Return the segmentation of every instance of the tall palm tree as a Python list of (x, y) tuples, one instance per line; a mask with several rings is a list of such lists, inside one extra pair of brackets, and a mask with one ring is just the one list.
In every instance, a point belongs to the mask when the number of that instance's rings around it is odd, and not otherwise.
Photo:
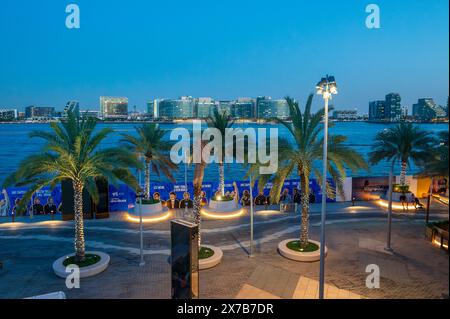
[(439, 141), (433, 151), (430, 155), (427, 160), (421, 163), (421, 167), (422, 169), (420, 173), (421, 176), (434, 177), (442, 177), (449, 178), (449, 131), (443, 131), (438, 133), (438, 139)]
[(157, 124), (152, 123), (150, 124), (143, 124), (142, 126), (136, 127), (137, 137), (127, 134), (123, 134), (122, 142), (125, 142), (135, 154), (144, 158), (145, 164), (145, 184), (144, 191), (146, 200), (151, 197), (150, 190), (150, 168), (159, 177), (161, 173), (175, 183), (175, 180), (171, 171), (179, 168), (170, 160), (169, 153), (173, 144), (172, 142), (163, 139), (166, 132), (160, 128)]
[(386, 160), (390, 162), (399, 161), (401, 166), (400, 184), (403, 186), (406, 185), (406, 174), (407, 168), (412, 160), (417, 166), (429, 159), (434, 145), (436, 141), (431, 132), (420, 129), (419, 126), (403, 122), (393, 127), (385, 130), (378, 133), (375, 138), (375, 142), (373, 146), (373, 150), (369, 154), (371, 164), (377, 164), (382, 160)]
[(234, 121), (228, 113), (227, 111), (219, 111), (218, 109), (214, 109), (213, 116), (207, 118), (206, 120), (208, 127), (217, 129), (220, 131), (222, 139), (222, 147), (221, 158), (219, 158), (219, 190), (222, 196), (226, 195), (225, 194), (225, 176), (224, 169), (225, 153), (226, 143), (225, 139), (226, 133), (226, 129), (233, 127)]
[[(279, 139), (278, 155), (279, 163), (277, 172), (272, 175), (259, 175), (260, 164), (253, 164), (250, 169), (253, 176), (259, 176), (258, 186), (261, 192), (268, 181), (272, 179), (273, 185), (270, 195), (274, 203), (279, 200), (283, 184), (287, 178), (296, 172), (300, 178), (302, 211), (301, 212), (301, 221), (300, 244), (302, 248), (307, 248), (309, 241), (309, 197), (310, 191), (309, 182), (311, 177), (315, 177), (318, 181), (322, 181), (322, 175), (319, 164), (322, 160), (323, 148), (323, 138), (318, 135), (324, 130), (321, 121), (324, 115), (324, 108), (315, 113), (311, 113), (311, 106), (313, 98), (312, 93), (308, 98), (303, 114), (300, 109), (298, 103), (290, 97), (286, 97), (290, 112), (292, 123), (281, 120), (276, 120), (286, 127), (294, 139), (293, 143), (284, 138)], [(346, 176), (346, 167), (352, 171), (369, 168), (361, 155), (344, 144), (346, 137), (339, 135), (330, 135), (328, 145), (328, 173), (333, 179), (339, 193), (343, 196), (343, 181)], [(329, 183), (320, 186), (331, 197), (335, 196), (336, 190)]]
[[(202, 187), (204, 176), (204, 172), (207, 164), (203, 159), (202, 155), (200, 163), (195, 163), (193, 184), (194, 188), (194, 198), (193, 207), (194, 223), (198, 225), (198, 245), (199, 251), (201, 248), (201, 211), (202, 191)], [(203, 153), (203, 149), (206, 144), (206, 141), (201, 141), (201, 153)]]
[(138, 184), (135, 178), (130, 172), (129, 167), (139, 167), (139, 163), (135, 155), (122, 148), (116, 148), (98, 149), (101, 143), (113, 130), (109, 128), (105, 128), (95, 131), (97, 121), (92, 117), (79, 119), (73, 112), (69, 112), (67, 120), (57, 123), (50, 123), (51, 132), (35, 131), (30, 134), (30, 138), (42, 138), (45, 143), (40, 153), (30, 156), (21, 162), (17, 170), (6, 179), (5, 186), (31, 186), (21, 199), (21, 205), (25, 205), (35, 192), (46, 186), (53, 188), (58, 184), (66, 180), (72, 181), (74, 192), (75, 245), (76, 261), (82, 261), (85, 257), (85, 247), (83, 209), (83, 189), (87, 190), (94, 202), (98, 203), (99, 196), (95, 180), (100, 177), (105, 177), (113, 184), (122, 181), (137, 190)]

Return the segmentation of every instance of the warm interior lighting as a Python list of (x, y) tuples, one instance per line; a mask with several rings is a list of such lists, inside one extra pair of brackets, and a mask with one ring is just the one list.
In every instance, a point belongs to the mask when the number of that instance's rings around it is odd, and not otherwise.
[(239, 210), (234, 212), (228, 213), (214, 213), (208, 212), (204, 210), (201, 210), (201, 214), (205, 216), (206, 217), (217, 219), (231, 219), (239, 217), (243, 215), (244, 214), (244, 210), (242, 209)]
[[(142, 220), (143, 223), (154, 223), (163, 221), (168, 220), (171, 216), (171, 212), (169, 211), (161, 215), (153, 217), (143, 217)], [(126, 219), (131, 222), (136, 223), (140, 223), (140, 217), (138, 217), (131, 215), (128, 212), (126, 215)]]

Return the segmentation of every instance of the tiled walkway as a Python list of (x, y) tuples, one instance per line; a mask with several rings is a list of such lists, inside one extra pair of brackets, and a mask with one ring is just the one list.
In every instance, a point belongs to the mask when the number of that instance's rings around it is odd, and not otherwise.
[[(249, 279), (248, 283), (245, 284), (236, 296), (237, 299), (318, 299), (319, 295), (319, 282), (315, 280), (289, 272), (283, 269), (267, 265), (257, 267)], [(363, 297), (350, 291), (338, 288), (329, 284), (325, 284), (325, 299), (361, 299)]]

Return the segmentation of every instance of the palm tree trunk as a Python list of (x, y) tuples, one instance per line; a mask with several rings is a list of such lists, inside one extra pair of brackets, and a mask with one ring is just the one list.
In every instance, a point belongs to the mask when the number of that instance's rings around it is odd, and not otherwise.
[(406, 175), (407, 163), (406, 161), (402, 161), (401, 166), (401, 167), (400, 184), (402, 185), (406, 185)]
[(202, 181), (203, 183), (205, 164), (201, 163), (195, 165), (194, 178), (194, 201), (193, 206), (194, 222), (198, 227), (198, 248), (200, 251), (201, 245), (201, 211), (202, 189)]
[(307, 185), (304, 174), (299, 174), (301, 181), (300, 180), (301, 186), (301, 207), (302, 205), (301, 214), (301, 223), (300, 242), (300, 246), (305, 249), (308, 245), (309, 239), (309, 185)]
[(75, 240), (74, 244), (75, 248), (75, 255), (76, 253), (75, 259), (79, 262), (84, 260), (85, 256), (85, 248), (84, 227), (83, 204), (83, 190), (84, 186), (82, 182), (77, 181), (73, 181), (74, 195), (74, 205), (75, 235)]
[(223, 163), (219, 163), (219, 179), (220, 177), (219, 185), (219, 189), (222, 197), (223, 196), (225, 195), (225, 182), (224, 165)]
[(147, 160), (145, 163), (145, 199), (150, 199), (150, 167), (149, 169), (150, 164)]

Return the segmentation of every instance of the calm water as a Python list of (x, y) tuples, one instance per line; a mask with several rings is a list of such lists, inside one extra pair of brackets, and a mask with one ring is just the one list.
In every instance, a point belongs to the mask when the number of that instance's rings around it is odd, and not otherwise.
[[(36, 130), (50, 131), (48, 124), (0, 124), (0, 182), (3, 183), (5, 177), (16, 169), (18, 163), (29, 155), (40, 151), (42, 144), (42, 140), (38, 139), (30, 139), (28, 136), (31, 131)], [(375, 136), (379, 131), (384, 129), (389, 126), (385, 124), (377, 124), (361, 122), (341, 122), (335, 124), (330, 129), (330, 134), (339, 134), (348, 136), (347, 145), (352, 146), (367, 158), (367, 154), (370, 150)], [(115, 133), (110, 136), (105, 142), (104, 147), (109, 147), (118, 144), (122, 134), (127, 133), (133, 133), (135, 124), (100, 124), (99, 127), (109, 126), (115, 130)], [(226, 169), (227, 180), (240, 180), (246, 173), (239, 164), (230, 164)], [(385, 162), (371, 168), (370, 172), (357, 172), (354, 176), (364, 175), (381, 176), (388, 174), (388, 166)], [(448, 130), (448, 124), (420, 124), (421, 128), (435, 132)], [(216, 180), (218, 171), (216, 165), (209, 165), (206, 170), (205, 181)], [(165, 129), (170, 129), (176, 127), (185, 127), (192, 130), (192, 125), (188, 124), (178, 125), (168, 124), (164, 124), (160, 126)], [(180, 165), (179, 170), (175, 175), (176, 179), (180, 182), (184, 181), (184, 165)], [(287, 137), (292, 139), (286, 129), (279, 125), (279, 136)], [(273, 125), (237, 124), (240, 127), (276, 127)], [(193, 174), (193, 166), (188, 169), (188, 177), (191, 181)], [(417, 172), (417, 168), (411, 166), (409, 173)], [(159, 180), (157, 176), (152, 176), (153, 180)], [(162, 176), (160, 180), (165, 180)]]

